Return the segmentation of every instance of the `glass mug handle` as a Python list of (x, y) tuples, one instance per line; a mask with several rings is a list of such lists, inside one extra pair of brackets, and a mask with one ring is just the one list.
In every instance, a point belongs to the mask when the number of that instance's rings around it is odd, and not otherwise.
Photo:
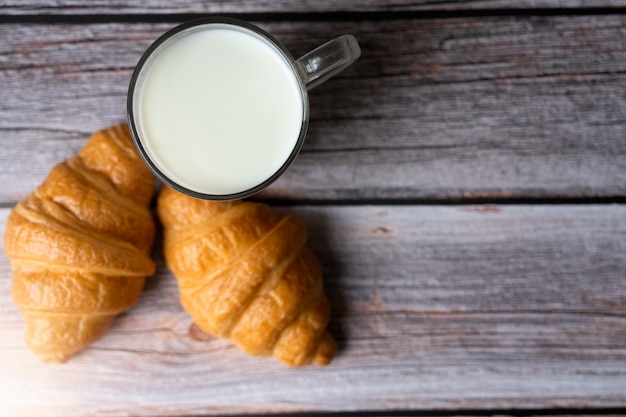
[(310, 90), (347, 68), (359, 58), (361, 54), (361, 49), (356, 39), (353, 35), (347, 34), (331, 40), (309, 52), (296, 60), (307, 89)]

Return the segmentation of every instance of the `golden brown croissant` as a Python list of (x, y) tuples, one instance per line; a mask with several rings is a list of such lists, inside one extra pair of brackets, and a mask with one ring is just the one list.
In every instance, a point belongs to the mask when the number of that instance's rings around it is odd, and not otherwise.
[(41, 186), (19, 203), (11, 212), (6, 226), (4, 248), (11, 262), (13, 272), (12, 289), (13, 300), (26, 319), (25, 343), (45, 362), (64, 362), (77, 352), (100, 337), (109, 326), (116, 315), (132, 307), (139, 297), (146, 276), (153, 274), (155, 267), (149, 256), (155, 229), (154, 221), (148, 208), (154, 191), (153, 177), (136, 152), (126, 125), (119, 125), (94, 134), (77, 155), (54, 167)]
[(164, 251), (167, 264), (178, 280), (182, 305), (202, 330), (215, 336), (228, 338), (250, 355), (272, 355), (285, 365), (293, 367), (311, 363), (324, 366), (330, 362), (336, 350), (336, 343), (326, 329), (330, 313), (330, 304), (323, 290), (320, 264), (305, 244), (307, 237), (304, 220), (290, 214), (281, 220), (275, 211), (265, 204), (236, 201), (228, 202), (212, 202), (194, 199), (164, 186), (158, 198), (157, 210), (164, 227)]

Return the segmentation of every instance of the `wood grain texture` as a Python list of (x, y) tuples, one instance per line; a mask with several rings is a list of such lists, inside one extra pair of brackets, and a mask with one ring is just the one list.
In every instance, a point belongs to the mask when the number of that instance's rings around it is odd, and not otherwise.
[(94, 2), (83, 0), (9, 0), (0, 5), (0, 12), (13, 15), (24, 14), (122, 14), (215, 13), (311, 13), (338, 12), (361, 12), (365, 11), (382, 12), (449, 10), (520, 9), (535, 8), (566, 9), (579, 9), (601, 7), (621, 8), (626, 7), (626, 0), (530, 0), (509, 1), (505, 0), (399, 0), (391, 1), (369, 0), (354, 2), (337, 0), (311, 1), (288, 0), (270, 1), (235, 0), (204, 1), (182, 0), (152, 0), (140, 1), (110, 0)]
[[(0, 257), (0, 406), (2, 416), (156, 416), (311, 411), (553, 408), (560, 407), (626, 407), (626, 209), (625, 205), (541, 206), (360, 206), (294, 207), (284, 210), (301, 214), (310, 226), (310, 244), (324, 265), (326, 289), (334, 309), (330, 329), (340, 343), (340, 353), (328, 368), (285, 369), (271, 359), (247, 357), (226, 342), (200, 334), (178, 304), (175, 280), (167, 271), (155, 247), (159, 272), (151, 278), (137, 307), (118, 318), (106, 336), (63, 366), (44, 366), (24, 346), (22, 339), (23, 321), (9, 297), (9, 265), (3, 253)], [(9, 210), (0, 209), (0, 234)]]
[[(335, 36), (349, 32), (355, 34), (363, 47), (363, 56), (351, 69), (311, 92), (311, 122), (306, 144), (294, 166), (259, 198), (308, 199), (352, 199), (399, 198), (436, 199), (546, 197), (609, 197), (626, 195), (626, 143), (623, 139), (626, 131), (626, 15), (562, 17), (499, 17), (440, 19), (411, 19), (391, 21), (265, 22), (260, 25), (282, 40), (296, 56)], [(172, 24), (16, 25), (0, 25), (0, 83), (4, 89), (0, 107), (0, 132), (7, 145), (0, 150), (0, 203), (13, 203), (37, 185), (56, 162), (76, 152), (90, 132), (125, 119), (126, 91), (132, 69), (147, 46)]]

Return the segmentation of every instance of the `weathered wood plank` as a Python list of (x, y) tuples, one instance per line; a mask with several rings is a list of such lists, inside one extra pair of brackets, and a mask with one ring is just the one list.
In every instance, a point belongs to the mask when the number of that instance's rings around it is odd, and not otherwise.
[[(75, 416), (128, 415), (154, 416), (313, 411), (366, 410), (616, 407), (626, 407), (626, 206), (622, 205), (543, 206), (361, 206), (293, 207), (282, 210), (300, 213), (310, 226), (310, 243), (324, 265), (325, 283), (334, 310), (330, 329), (341, 345), (339, 354), (329, 368), (289, 370), (269, 359), (247, 357), (226, 342), (199, 335), (177, 302), (176, 283), (161, 262), (136, 308), (118, 318), (106, 336), (64, 366), (44, 366), (22, 345), (22, 319), (9, 298), (9, 266), (4, 254), (0, 255), (0, 403), (1, 415)], [(0, 209), (0, 234), (9, 211)]]
[[(626, 50), (623, 33), (626, 29), (626, 16), (580, 16), (576, 17), (506, 17), (348, 22), (301, 22), (261, 23), (265, 28), (287, 44), (296, 55), (340, 33), (354, 32), (363, 46), (362, 60), (342, 75), (311, 92), (312, 119), (306, 145), (292, 169), (266, 192), (264, 196), (303, 199), (380, 198), (553, 197), (626, 196), (626, 129)], [(74, 152), (90, 132), (124, 119), (126, 90), (132, 68), (151, 41), (172, 25), (156, 24), (14, 25), (0, 25), (0, 83), (4, 89), (0, 106), (0, 129), (5, 145), (0, 152), (0, 202), (15, 202), (40, 182), (53, 164)]]
[(0, 12), (13, 15), (24, 14), (138, 14), (201, 13), (296, 13), (351, 12), (361, 12), (365, 11), (384, 12), (451, 10), (516, 9), (538, 8), (565, 9), (606, 7), (617, 8), (626, 7), (626, 0), (576, 0), (572, 1), (552, 0), (522, 0), (513, 2), (505, 0), (443, 0), (439, 1), (425, 0), (406, 0), (384, 1), (368, 0), (356, 2), (352, 1), (327, 0), (314, 2), (306, 2), (295, 0), (265, 1), (237, 0), (204, 1), (180, 0), (165, 1), (161, 0), (152, 0), (131, 2), (120, 0), (100, 1), (96, 3), (83, 0), (24, 0), (4, 2), (0, 7)]

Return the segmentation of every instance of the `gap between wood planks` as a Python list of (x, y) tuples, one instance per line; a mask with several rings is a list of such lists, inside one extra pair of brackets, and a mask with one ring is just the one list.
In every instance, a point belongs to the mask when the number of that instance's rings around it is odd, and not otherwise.
[[(555, 408), (553, 409), (492, 409), (488, 410), (484, 409), (441, 410), (397, 411), (378, 411), (344, 412), (307, 413), (267, 414), (251, 415), (261, 417), (407, 417), (411, 416), (418, 417), (452, 417), (457, 416), (461, 417), (470, 416), (474, 417), (483, 416), (514, 417), (553, 416), (614, 416), (626, 414), (626, 408), (584, 408), (580, 409), (562, 408)], [(222, 416), (225, 417), (241, 417), (239, 416)]]
[(450, 10), (444, 10), (381, 12), (374, 11), (352, 12), (288, 13), (204, 13), (146, 14), (128, 14), (124, 15), (108, 14), (41, 15), (36, 14), (14, 15), (0, 15), (0, 23), (67, 24), (122, 23), (157, 23), (182, 22), (198, 18), (217, 15), (259, 22), (276, 21), (358, 21), (371, 20), (376, 21), (414, 19), (428, 19), (482, 17), (515, 16), (575, 16), (598, 15), (615, 15), (626, 14), (626, 8), (610, 7), (597, 7), (595, 8), (565, 9), (557, 8), (494, 9)]
[(596, 198), (592, 197), (557, 197), (549, 198), (527, 197), (506, 197), (472, 196), (471, 195), (463, 198), (437, 199), (340, 199), (337, 200), (297, 199), (292, 200), (268, 198), (264, 199), (256, 198), (250, 200), (262, 202), (272, 205), (279, 206), (332, 206), (387, 205), (462, 206), (500, 206), (523, 205), (572, 205), (605, 204), (622, 204), (626, 203), (626, 196), (600, 197)]
[[(507, 198), (487, 197), (469, 197), (462, 199), (376, 199), (340, 199), (336, 200), (326, 199), (298, 199), (264, 198), (252, 197), (248, 201), (265, 203), (274, 206), (290, 207), (297, 206), (416, 206), (484, 206), (483, 211), (497, 210), (497, 206), (530, 205), (598, 205), (626, 204), (626, 196), (602, 197), (595, 198), (591, 197), (556, 197), (552, 198), (520, 197)], [(0, 209), (12, 209), (18, 202), (0, 202)]]

